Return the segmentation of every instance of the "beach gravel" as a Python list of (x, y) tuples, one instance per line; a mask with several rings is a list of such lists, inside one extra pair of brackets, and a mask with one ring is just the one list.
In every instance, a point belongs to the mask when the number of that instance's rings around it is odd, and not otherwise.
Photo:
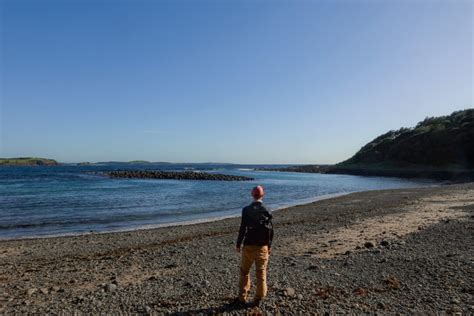
[(268, 297), (258, 306), (232, 304), (237, 292), (239, 255), (234, 251), (239, 222), (238, 218), (200, 224), (126, 232), (50, 238), (0, 241), (0, 313), (75, 314), (121, 313), (194, 315), (217, 314), (335, 314), (340, 313), (415, 314), (473, 314), (474, 276), (474, 184), (458, 184), (424, 188), (362, 192), (280, 210), (274, 213), (275, 238), (268, 271)]

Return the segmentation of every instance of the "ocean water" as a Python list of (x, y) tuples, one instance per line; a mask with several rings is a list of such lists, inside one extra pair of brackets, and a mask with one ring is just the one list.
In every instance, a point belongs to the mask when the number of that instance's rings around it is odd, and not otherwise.
[[(252, 165), (189, 164), (124, 165), (111, 163), (91, 166), (76, 166), (70, 165), (50, 167), (0, 167), (0, 239), (62, 235), (137, 229), (239, 215), (242, 207), (250, 202), (250, 189), (259, 183), (264, 186), (266, 191), (265, 202), (273, 209), (312, 201), (322, 197), (358, 191), (426, 186), (435, 184), (427, 180), (411, 180), (392, 178), (313, 174), (254, 171)], [(234, 182), (218, 181), (151, 180), (132, 179), (112, 179), (94, 174), (95, 172), (125, 169), (168, 170), (195, 170), (253, 177), (255, 181)]]

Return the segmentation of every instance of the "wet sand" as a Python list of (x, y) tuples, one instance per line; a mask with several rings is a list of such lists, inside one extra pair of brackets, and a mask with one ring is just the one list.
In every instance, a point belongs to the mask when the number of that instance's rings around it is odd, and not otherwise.
[(234, 218), (207, 223), (127, 232), (22, 240), (0, 241), (0, 313), (28, 312), (33, 313), (142, 313), (155, 314), (166, 313), (203, 314), (214, 313), (319, 313), (330, 312), (431, 313), (435, 312), (458, 313), (474, 313), (473, 295), (474, 273), (474, 183), (438, 187), (361, 192), (275, 211), (275, 240), (269, 268), (269, 295), (260, 308), (238, 307), (229, 303), (235, 296), (238, 277), (238, 258), (234, 246), (240, 219)]

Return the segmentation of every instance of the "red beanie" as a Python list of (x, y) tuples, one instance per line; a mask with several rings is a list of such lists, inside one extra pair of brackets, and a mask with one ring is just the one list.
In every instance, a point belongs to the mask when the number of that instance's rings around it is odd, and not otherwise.
[(252, 189), (251, 194), (254, 199), (259, 199), (263, 197), (265, 193), (264, 194), (264, 190), (262, 186), (258, 185)]

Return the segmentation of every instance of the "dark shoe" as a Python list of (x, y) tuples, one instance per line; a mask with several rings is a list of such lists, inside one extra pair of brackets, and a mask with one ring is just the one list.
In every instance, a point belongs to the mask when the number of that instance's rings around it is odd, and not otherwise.
[(238, 297), (234, 299), (231, 303), (232, 305), (239, 306), (244, 306), (246, 303), (246, 301), (241, 299)]
[(263, 300), (261, 299), (256, 299), (252, 302), (251, 306), (252, 304), (252, 307), (257, 307), (261, 306)]

